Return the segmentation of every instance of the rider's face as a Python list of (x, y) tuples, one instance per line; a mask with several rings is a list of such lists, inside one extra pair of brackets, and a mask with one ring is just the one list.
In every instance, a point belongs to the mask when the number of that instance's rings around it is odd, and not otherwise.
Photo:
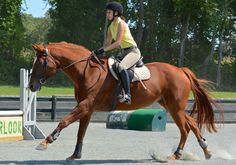
[(111, 21), (113, 18), (113, 10), (106, 10), (106, 15), (107, 19)]

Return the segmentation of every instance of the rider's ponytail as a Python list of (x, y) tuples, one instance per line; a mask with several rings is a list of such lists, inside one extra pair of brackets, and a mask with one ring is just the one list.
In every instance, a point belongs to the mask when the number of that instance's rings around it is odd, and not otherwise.
[(124, 16), (122, 15), (119, 17), (124, 21), (126, 22), (126, 20)]

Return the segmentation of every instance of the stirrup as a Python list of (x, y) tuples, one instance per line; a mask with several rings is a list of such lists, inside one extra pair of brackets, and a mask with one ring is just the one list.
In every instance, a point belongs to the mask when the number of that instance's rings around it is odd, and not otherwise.
[(119, 101), (120, 100), (124, 98), (125, 92), (123, 88), (118, 95), (117, 97)]
[[(129, 105), (131, 104), (131, 96), (129, 94), (125, 94), (122, 96), (123, 97), (118, 100), (122, 103), (125, 103)], [(118, 95), (119, 98), (121, 95)]]

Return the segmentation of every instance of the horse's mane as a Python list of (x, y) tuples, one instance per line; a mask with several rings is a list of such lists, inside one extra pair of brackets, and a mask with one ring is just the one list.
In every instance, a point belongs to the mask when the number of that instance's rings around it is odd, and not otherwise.
[(67, 43), (69, 42), (61, 41), (63, 42), (51, 42), (50, 41), (49, 46), (62, 47), (70, 49), (74, 49), (82, 51), (89, 51), (90, 53), (90, 50), (89, 50), (83, 46), (71, 43)]

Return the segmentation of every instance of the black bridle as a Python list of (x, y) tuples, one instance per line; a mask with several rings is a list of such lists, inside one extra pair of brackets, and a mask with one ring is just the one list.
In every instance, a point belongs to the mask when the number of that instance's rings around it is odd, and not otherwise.
[[(45, 52), (43, 52), (42, 56), (46, 57), (44, 58), (43, 67), (43, 72), (41, 74), (37, 74), (36, 77), (37, 78), (39, 79), (39, 82), (41, 85), (46, 83), (46, 79), (45, 75), (47, 70), (48, 64), (48, 60), (49, 52), (46, 46), (44, 46), (45, 48)], [(32, 74), (33, 73), (30, 73), (30, 78)], [(39, 56), (35, 57), (38, 58), (38, 57)]]
[(43, 64), (44, 72), (39, 80), (40, 84), (45, 84), (46, 82), (46, 77), (45, 76), (48, 65), (48, 60), (49, 52), (47, 46), (43, 46), (45, 47), (45, 51), (43, 55), (45, 57), (44, 60)]

